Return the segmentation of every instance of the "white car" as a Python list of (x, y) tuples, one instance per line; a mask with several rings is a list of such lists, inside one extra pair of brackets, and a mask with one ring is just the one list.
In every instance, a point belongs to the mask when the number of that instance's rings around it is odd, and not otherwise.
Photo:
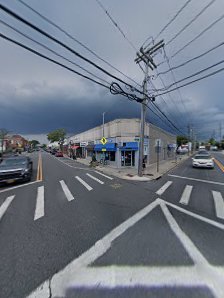
[(192, 159), (192, 165), (193, 167), (210, 168), (214, 168), (214, 158), (210, 157), (212, 156), (207, 154), (201, 155), (203, 154), (199, 154), (195, 155)]

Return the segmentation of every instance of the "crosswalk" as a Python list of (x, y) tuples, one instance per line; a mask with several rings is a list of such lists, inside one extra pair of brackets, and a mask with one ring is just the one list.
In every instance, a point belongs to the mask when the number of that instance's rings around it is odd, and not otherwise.
[[(216, 217), (224, 220), (224, 200), (222, 195), (221, 192), (213, 190), (212, 190), (209, 192), (212, 198), (214, 206), (215, 212)], [(187, 206), (190, 205), (190, 201), (193, 200), (192, 191), (194, 187), (193, 185), (185, 185), (184, 189), (183, 189), (182, 193), (178, 199), (178, 202), (183, 205)], [(170, 187), (172, 184), (173, 186), (173, 181), (167, 181), (165, 184), (156, 191), (156, 194), (160, 196), (164, 194)]]
[[(45, 186), (40, 186), (37, 188), (36, 197), (36, 201), (34, 215), (33, 220), (36, 221), (45, 216)], [(4, 201), (0, 206), (0, 221), (10, 206), (16, 195), (12, 195), (8, 197), (4, 200)], [(74, 195), (72, 193), (64, 180), (60, 180), (59, 183), (64, 194), (68, 202), (75, 200)], [(94, 191), (94, 186), (92, 186), (84, 180), (86, 178), (82, 178), (78, 176), (75, 176), (73, 181), (77, 181), (78, 182), (83, 186), (84, 190), (90, 191)], [(86, 177), (91, 178), (89, 179), (95, 182), (96, 182), (101, 185), (105, 185), (105, 182), (101, 180), (97, 177), (92, 174), (86, 173)], [(95, 170), (95, 174), (99, 176), (103, 177), (109, 180), (113, 180), (113, 178), (101, 173)]]

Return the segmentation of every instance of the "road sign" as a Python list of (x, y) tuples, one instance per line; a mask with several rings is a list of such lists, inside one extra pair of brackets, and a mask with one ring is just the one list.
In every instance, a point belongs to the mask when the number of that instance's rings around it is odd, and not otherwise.
[(104, 145), (107, 143), (107, 139), (104, 137), (99, 141)]

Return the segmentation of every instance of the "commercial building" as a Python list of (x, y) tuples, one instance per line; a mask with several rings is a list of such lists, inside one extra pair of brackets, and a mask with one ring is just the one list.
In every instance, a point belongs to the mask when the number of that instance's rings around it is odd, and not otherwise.
[[(107, 123), (102, 125), (70, 137), (68, 149), (75, 152), (76, 157), (91, 159), (92, 155), (95, 154), (97, 160), (103, 163), (119, 168), (126, 167), (138, 167), (140, 133), (140, 119), (117, 119)], [(155, 163), (159, 159), (165, 159), (174, 157), (176, 145), (176, 136), (165, 131), (147, 122), (145, 125), (144, 152), (144, 157), (147, 164)], [(105, 142), (101, 142), (103, 137), (106, 139)]]

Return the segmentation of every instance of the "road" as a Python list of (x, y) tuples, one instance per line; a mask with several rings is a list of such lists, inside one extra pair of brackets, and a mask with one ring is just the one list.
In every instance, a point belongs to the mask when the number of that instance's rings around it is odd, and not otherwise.
[[(192, 297), (224, 297), (224, 256), (223, 252), (224, 240), (224, 208), (223, 204), (224, 190), (223, 169), (216, 164), (214, 170), (200, 169), (192, 169), (190, 159), (165, 175), (160, 180), (144, 183), (125, 181), (94, 170), (66, 158), (57, 158), (47, 153), (42, 152), (42, 175), (37, 173), (38, 153), (32, 153), (36, 171), (31, 184), (18, 185), (0, 189), (0, 297), (43, 297)], [(213, 153), (218, 161), (224, 165), (224, 156), (220, 153)]]

